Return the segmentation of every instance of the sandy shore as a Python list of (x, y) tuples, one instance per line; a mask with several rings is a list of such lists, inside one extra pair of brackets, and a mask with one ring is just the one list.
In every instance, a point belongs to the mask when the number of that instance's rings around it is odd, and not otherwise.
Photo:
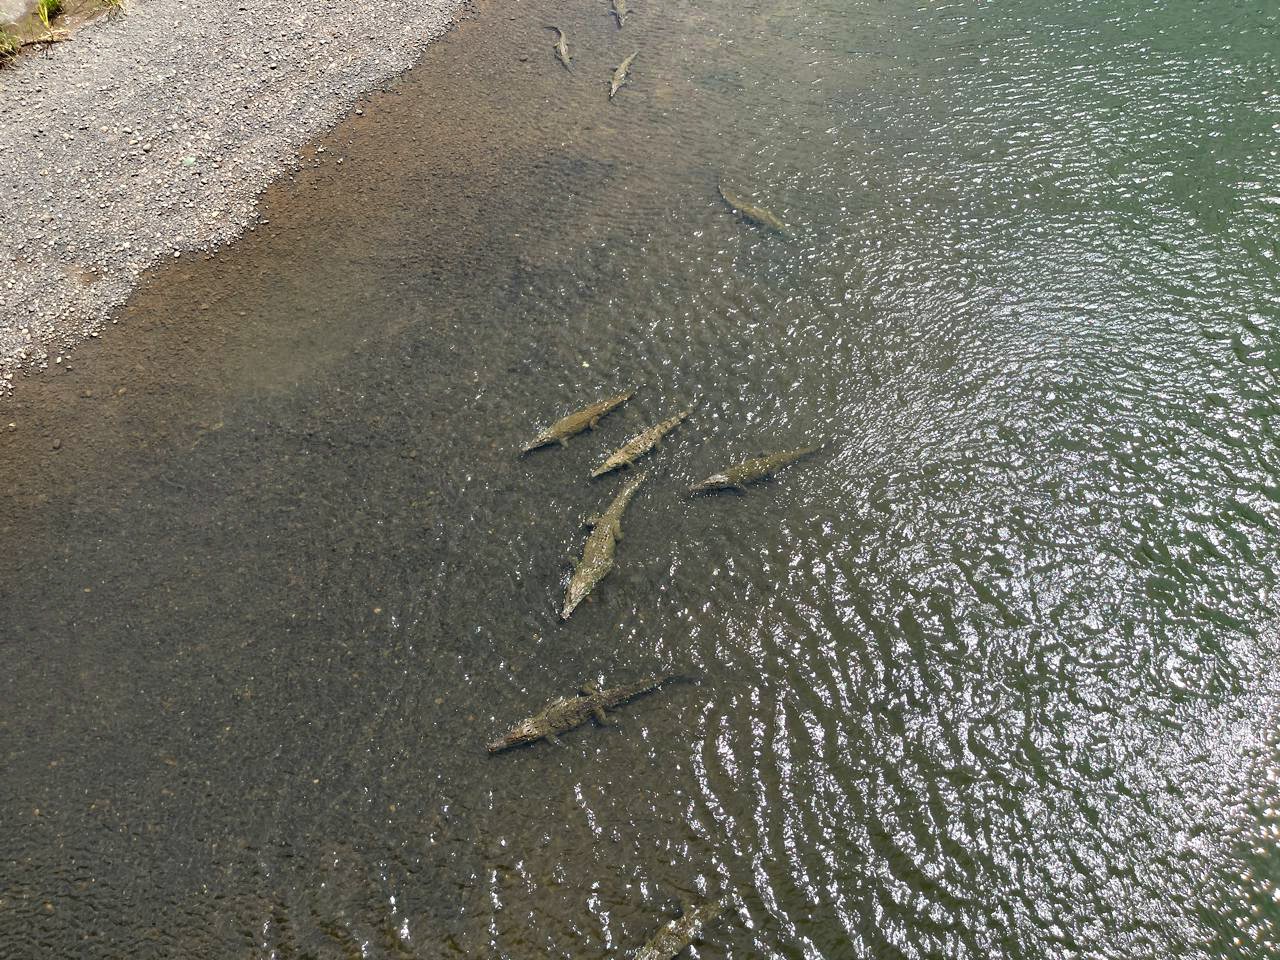
[(157, 261), (229, 242), (253, 221), (256, 198), (271, 181), (296, 162), (296, 150), (350, 109), (358, 96), (408, 68), (424, 46), (448, 28), (462, 0), (386, 0), (378, 5), (332, 0), (135, 0), (123, 14), (95, 22), (49, 52), (26, 56), (0, 76), (0, 394), (7, 391), (24, 366), (43, 367), (98, 331), (135, 287), (142, 272)]

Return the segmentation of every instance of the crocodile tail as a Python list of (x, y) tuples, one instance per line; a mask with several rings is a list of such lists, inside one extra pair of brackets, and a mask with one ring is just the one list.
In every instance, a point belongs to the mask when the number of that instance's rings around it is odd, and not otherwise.
[(640, 692), (648, 692), (658, 689), (670, 681), (677, 678), (678, 675), (673, 672), (664, 672), (653, 677), (644, 684), (644, 689)]
[(612, 692), (614, 704), (620, 704), (656, 690), (677, 676), (673, 673), (662, 673), (648, 679), (631, 684), (616, 688)]

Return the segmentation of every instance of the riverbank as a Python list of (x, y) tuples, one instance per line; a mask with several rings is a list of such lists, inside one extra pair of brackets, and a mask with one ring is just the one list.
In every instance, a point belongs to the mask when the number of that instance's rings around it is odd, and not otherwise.
[(95, 22), (44, 55), (26, 56), (0, 74), (0, 185), (6, 198), (0, 214), (0, 393), (7, 393), (22, 368), (45, 368), (98, 332), (135, 288), (142, 272), (159, 261), (222, 245), (253, 226), (257, 197), (270, 182), (299, 161), (297, 149), (352, 108), (359, 96), (406, 70), (424, 47), (450, 27), (461, 0), (403, 0), (375, 5), (303, 0), (192, 4), (179, 0), (140, 0), (120, 16)]

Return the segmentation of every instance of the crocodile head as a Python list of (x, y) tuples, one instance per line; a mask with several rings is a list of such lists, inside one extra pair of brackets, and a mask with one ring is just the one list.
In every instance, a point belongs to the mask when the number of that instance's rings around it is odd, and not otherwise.
[(576, 608), (590, 592), (593, 582), (575, 576), (570, 582), (561, 616), (561, 620), (567, 620)]
[(689, 488), (691, 493), (699, 493), (717, 489), (721, 487), (728, 486), (730, 482), (730, 478), (725, 473), (718, 473), (710, 476), (703, 481), (694, 485)]
[(532, 719), (526, 719), (514, 727), (501, 738), (488, 745), (489, 752), (496, 752), (524, 744), (533, 742), (541, 738), (544, 734)]

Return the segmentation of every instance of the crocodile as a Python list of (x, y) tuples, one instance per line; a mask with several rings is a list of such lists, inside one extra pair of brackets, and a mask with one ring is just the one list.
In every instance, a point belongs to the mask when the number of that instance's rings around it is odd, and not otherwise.
[(564, 67), (572, 72), (571, 57), (568, 48), (566, 35), (563, 30), (556, 26), (550, 25), (546, 29), (554, 30), (557, 34), (557, 39), (554, 47), (557, 58), (563, 65)]
[(612, 11), (617, 21), (619, 29), (623, 28), (629, 9), (625, 0), (612, 0)]
[(818, 446), (781, 451), (745, 460), (709, 477), (689, 488), (691, 493), (702, 493), (730, 489), (740, 493), (745, 493), (745, 486), (767, 478), (793, 463), (818, 451)]
[(543, 739), (555, 745), (562, 746), (557, 736), (584, 724), (593, 718), (601, 725), (607, 725), (606, 711), (657, 689), (676, 676), (669, 672), (636, 683), (610, 688), (598, 688), (592, 685), (584, 685), (577, 696), (557, 698), (545, 705), (539, 712), (515, 725), (502, 737), (488, 745), (489, 752), (494, 753)]
[(708, 901), (696, 907), (686, 908), (681, 917), (670, 921), (635, 955), (634, 960), (670, 960), (701, 937), (703, 929), (717, 919), (723, 911), (724, 903), (720, 901)]
[(731, 210), (743, 218), (773, 231), (785, 238), (790, 237), (790, 232), (786, 224), (770, 211), (762, 207), (751, 204), (730, 191), (724, 186), (723, 181), (718, 181), (718, 190), (721, 197)]
[(612, 453), (592, 472), (591, 477), (596, 478), (621, 467), (632, 467), (635, 461), (653, 449), (663, 437), (690, 415), (692, 408), (689, 408), (636, 435)]
[(575, 609), (591, 591), (613, 568), (616, 543), (622, 540), (621, 518), (631, 499), (647, 476), (642, 473), (625, 486), (603, 514), (590, 518), (587, 523), (592, 529), (585, 543), (582, 556), (573, 573), (569, 583), (561, 617), (567, 620)]
[(630, 68), (638, 53), (638, 50), (625, 59), (615, 70), (612, 77), (610, 85), (609, 99), (612, 100), (616, 93), (627, 81)]
[(602, 418), (620, 406), (632, 397), (635, 391), (631, 390), (596, 402), (562, 418), (543, 431), (529, 444), (522, 449), (521, 453), (527, 453), (542, 446), (557, 442), (562, 446), (567, 446), (568, 438), (588, 429), (594, 429)]

